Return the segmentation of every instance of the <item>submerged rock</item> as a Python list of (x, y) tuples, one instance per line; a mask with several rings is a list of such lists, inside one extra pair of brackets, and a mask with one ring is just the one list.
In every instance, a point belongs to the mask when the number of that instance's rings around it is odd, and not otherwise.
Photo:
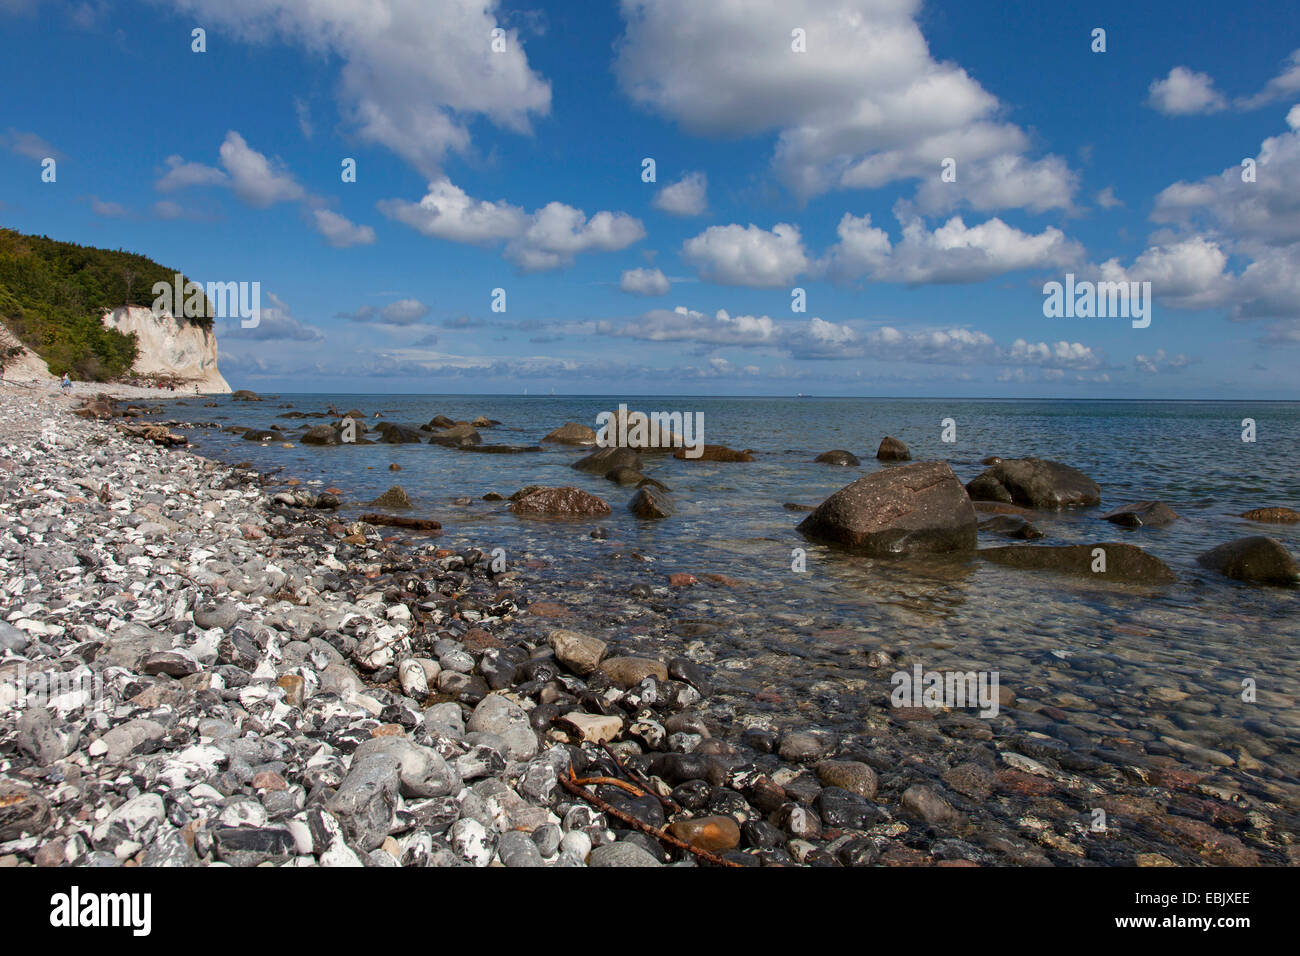
[(642, 457), (631, 449), (622, 447), (609, 447), (600, 449), (571, 464), (573, 469), (604, 475), (619, 467), (627, 467), (639, 472), (643, 467)]
[(601, 516), (610, 514), (611, 510), (608, 504), (601, 499), (577, 488), (576, 487), (538, 488), (518, 498), (511, 506), (512, 513), (524, 516)]
[(1245, 512), (1239, 516), (1251, 521), (1271, 523), (1291, 523), (1300, 522), (1300, 513), (1290, 508), (1282, 507), (1266, 507)]
[(482, 443), (481, 437), (476, 429), (471, 425), (463, 423), (454, 425), (448, 428), (435, 432), (429, 440), (429, 443), (452, 447), (478, 445)]
[(1000, 460), (966, 486), (971, 498), (976, 499), (1010, 502), (1027, 507), (1045, 509), (1060, 509), (1070, 507), (1095, 505), (1100, 502), (1100, 487), (1080, 471), (1058, 462), (1034, 458)]
[(997, 515), (979, 523), (979, 530), (1005, 537), (1026, 540), (1033, 540), (1042, 538), (1046, 535), (1036, 526), (1020, 515)]
[(980, 550), (979, 555), (986, 560), (1023, 570), (1044, 570), (1076, 575), (1110, 583), (1163, 585), (1177, 581), (1176, 575), (1164, 562), (1134, 545), (1121, 542), (1060, 546), (1042, 546), (1016, 545)]
[(1278, 585), (1292, 585), (1300, 583), (1300, 568), (1288, 550), (1278, 540), (1265, 536), (1252, 536), (1234, 540), (1212, 549), (1198, 556), (1197, 560), (1200, 565), (1235, 579), (1248, 582)]
[(650, 520), (660, 519), (668, 517), (674, 513), (674, 509), (664, 494), (650, 487), (641, 487), (635, 494), (629, 504), (629, 510), (639, 518)]
[(798, 525), (798, 530), (811, 540), (837, 545), (857, 553), (882, 556), (974, 550), (977, 543), (977, 519), (968, 496), (949, 466), (942, 462), (920, 462), (880, 472), (861, 478), (832, 495)]
[(738, 451), (721, 445), (706, 444), (692, 448), (679, 447), (673, 454), (673, 458), (681, 460), (718, 462), (750, 462), (754, 460), (752, 452), (748, 450)]
[(860, 465), (860, 461), (857, 457), (847, 450), (838, 449), (821, 453), (814, 460), (814, 462), (841, 466), (855, 466)]
[(1179, 518), (1178, 514), (1165, 504), (1158, 501), (1142, 501), (1136, 503), (1119, 507), (1102, 516), (1106, 520), (1118, 525), (1129, 528), (1166, 526)]

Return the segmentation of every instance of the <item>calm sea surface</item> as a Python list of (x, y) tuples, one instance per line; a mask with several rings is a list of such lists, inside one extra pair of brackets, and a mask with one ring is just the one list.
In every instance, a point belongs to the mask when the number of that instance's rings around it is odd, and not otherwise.
[[(1235, 515), (1263, 505), (1300, 506), (1300, 403), (1220, 403), (777, 398), (636, 398), (283, 394), (258, 403), (188, 399), (173, 410), (180, 420), (255, 427), (281, 426), (296, 447), (265, 446), (207, 428), (188, 432), (203, 454), (345, 489), (349, 514), (396, 482), (408, 492), (418, 513), (442, 521), (444, 543), (505, 548), (510, 559), (545, 563), (528, 577), (569, 591), (593, 629), (635, 646), (690, 652), (713, 666), (723, 693), (743, 707), (768, 709), (774, 718), (852, 730), (868, 702), (880, 704), (885, 673), (866, 667), (867, 656), (877, 649), (932, 669), (990, 670), (1025, 696), (1063, 712), (1086, 733), (1121, 732), (1149, 749), (1198, 763), (1210, 759), (1195, 747), (1228, 755), (1244, 771), (1263, 765), (1276, 785), (1291, 788), (1300, 776), (1300, 592), (1238, 584), (1198, 568), (1194, 556), (1217, 544), (1248, 534), (1271, 534), (1300, 555), (1300, 527), (1248, 523)], [(980, 472), (985, 455), (1050, 457), (1082, 469), (1103, 487), (1103, 507), (1038, 517), (1047, 544), (1125, 541), (1142, 546), (1175, 569), (1179, 583), (1159, 591), (1118, 588), (996, 566), (976, 558), (884, 561), (845, 555), (805, 542), (794, 529), (803, 515), (783, 508), (785, 502), (812, 504), (877, 467), (874, 450), (886, 433), (905, 440), (915, 460), (946, 459), (964, 482)], [(645, 473), (669, 486), (679, 513), (663, 522), (641, 522), (625, 509), (633, 490), (567, 467), (588, 451), (554, 444), (532, 454), (483, 456), (427, 444), (314, 447), (296, 443), (302, 430), (325, 419), (284, 419), (284, 411), (360, 410), (388, 421), (419, 426), (440, 413), (458, 420), (484, 415), (503, 424), (480, 432), (485, 442), (530, 445), (567, 420), (594, 426), (596, 414), (621, 402), (636, 410), (703, 412), (706, 441), (755, 451), (753, 463), (701, 463), (647, 455)], [(507, 496), (526, 484), (574, 485), (605, 498), (614, 513), (594, 522), (522, 520), (480, 497), (491, 490)], [(627, 593), (636, 582), (664, 589), (667, 573), (724, 574), (745, 583), (733, 588), (699, 587), (661, 597), (668, 614), (647, 615)], [(1183, 517), (1170, 528), (1127, 531), (1099, 519), (1109, 507), (1142, 499), (1162, 499)], [(815, 454), (845, 448), (863, 460), (860, 469), (815, 464)], [(794, 548), (807, 550), (807, 572), (791, 571)], [(940, 441), (945, 418), (956, 420), (956, 442)], [(1242, 421), (1255, 420), (1258, 440), (1242, 442)], [(1242, 701), (1243, 681), (1254, 681), (1256, 700)], [(981, 532), (981, 547), (1009, 543)], [(590, 538), (594, 526), (608, 528), (608, 540)]]

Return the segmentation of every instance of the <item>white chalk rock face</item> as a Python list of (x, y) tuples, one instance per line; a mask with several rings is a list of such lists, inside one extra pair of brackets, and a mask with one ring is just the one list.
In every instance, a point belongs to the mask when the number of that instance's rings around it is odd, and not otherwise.
[(203, 393), (230, 393), (231, 389), (218, 369), (217, 341), (214, 332), (184, 319), (178, 320), (166, 311), (155, 314), (150, 308), (134, 306), (129, 308), (120, 307), (103, 315), (104, 324), (125, 334), (134, 333), (137, 338), (137, 357), (133, 367), (134, 372), (143, 375), (158, 374), (173, 375), (186, 381), (188, 388), (196, 384)]

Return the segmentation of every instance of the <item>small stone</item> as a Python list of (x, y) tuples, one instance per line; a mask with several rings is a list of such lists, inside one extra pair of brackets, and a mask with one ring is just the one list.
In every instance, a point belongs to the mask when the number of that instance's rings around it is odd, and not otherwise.
[(630, 656), (606, 659), (598, 669), (615, 684), (626, 689), (634, 687), (647, 677), (654, 677), (662, 682), (668, 679), (668, 672), (666, 666), (658, 660)]
[(913, 785), (903, 792), (900, 802), (904, 811), (929, 823), (937, 825), (950, 825), (958, 819), (957, 811), (942, 797), (929, 788), (922, 785)]
[(576, 730), (582, 741), (597, 744), (615, 740), (621, 731), (623, 724), (622, 719), (616, 716), (594, 715), (571, 711), (562, 718), (565, 722)]
[(536, 843), (529, 834), (516, 830), (512, 830), (501, 834), (497, 844), (497, 854), (502, 864), (510, 868), (539, 867), (544, 865), (541, 852)]
[(867, 799), (874, 799), (878, 789), (878, 779), (874, 770), (867, 764), (855, 761), (826, 760), (816, 764), (814, 768), (823, 784), (834, 787), (838, 787)]
[(556, 659), (563, 665), (581, 676), (585, 676), (596, 670), (604, 656), (607, 646), (605, 642), (599, 639), (567, 630), (554, 630), (548, 637), (548, 642), (555, 652)]
[(830, 749), (830, 743), (822, 736), (808, 732), (794, 732), (783, 735), (778, 750), (779, 756), (783, 759), (790, 762), (810, 762), (818, 760), (826, 755)]
[(720, 815), (676, 821), (669, 826), (670, 832), (679, 839), (699, 849), (714, 852), (720, 852), (732, 849), (739, 845), (741, 835), (739, 826), (732, 817)]
[(587, 864), (592, 867), (657, 867), (663, 865), (646, 850), (637, 844), (628, 842), (617, 842), (602, 845), (590, 851)]

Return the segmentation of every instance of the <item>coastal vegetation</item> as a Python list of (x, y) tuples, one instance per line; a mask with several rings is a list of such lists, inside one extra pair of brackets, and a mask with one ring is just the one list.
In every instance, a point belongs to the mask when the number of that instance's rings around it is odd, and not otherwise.
[[(21, 343), (44, 359), (53, 375), (68, 373), (78, 380), (109, 381), (129, 373), (137, 355), (136, 337), (106, 326), (101, 319), (104, 311), (124, 306), (151, 306), (154, 282), (171, 282), (176, 271), (141, 255), (124, 251), (96, 248), (0, 228), (0, 319)], [(179, 320), (210, 327), (212, 319), (205, 317)]]

